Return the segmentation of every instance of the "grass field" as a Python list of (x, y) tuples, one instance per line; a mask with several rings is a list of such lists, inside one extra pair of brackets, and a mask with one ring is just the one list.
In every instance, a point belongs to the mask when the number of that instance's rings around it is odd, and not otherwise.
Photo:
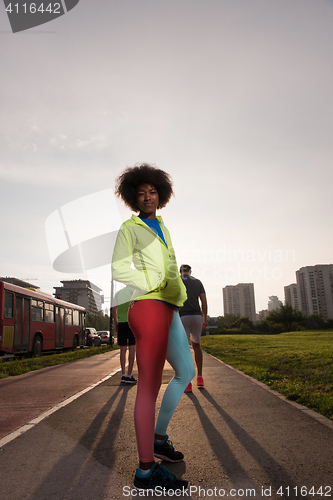
[(119, 348), (117, 344), (110, 346), (103, 345), (99, 347), (91, 347), (63, 353), (49, 354), (36, 358), (22, 357), (21, 359), (17, 358), (16, 359), (0, 360), (0, 379), (11, 376), (20, 375), (32, 371), (47, 367), (65, 363), (73, 361)]
[(302, 404), (333, 420), (333, 331), (304, 331), (285, 333), (274, 335), (254, 335), (250, 334), (238, 335), (215, 335), (202, 337), (202, 348), (207, 352), (256, 379), (266, 384), (289, 399)]
[[(259, 380), (290, 399), (298, 402), (320, 413), (333, 420), (333, 331), (304, 331), (300, 332), (283, 333), (278, 335), (258, 335), (254, 334), (214, 335), (202, 337), (202, 348), (207, 352), (220, 359), (226, 363)], [(82, 349), (70, 352), (46, 355), (39, 358), (28, 358), (0, 361), (0, 378), (22, 374), (49, 366), (65, 363), (118, 348), (117, 343), (114, 347), (105, 346)]]

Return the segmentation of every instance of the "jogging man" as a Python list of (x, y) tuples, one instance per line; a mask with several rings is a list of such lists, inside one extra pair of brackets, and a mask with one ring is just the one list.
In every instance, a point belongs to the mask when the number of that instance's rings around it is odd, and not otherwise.
[[(192, 345), (197, 369), (197, 384), (198, 388), (204, 388), (204, 383), (202, 373), (203, 358), (202, 351), (200, 346), (202, 329), (207, 326), (207, 300), (204, 287), (201, 281), (191, 276), (191, 267), (188, 265), (182, 265), (180, 268), (181, 277), (186, 288), (188, 297), (184, 304), (180, 310), (180, 316), (189, 341)], [(192, 383), (190, 381), (184, 392), (192, 392)], [(201, 309), (199, 303), (199, 297), (201, 304)]]

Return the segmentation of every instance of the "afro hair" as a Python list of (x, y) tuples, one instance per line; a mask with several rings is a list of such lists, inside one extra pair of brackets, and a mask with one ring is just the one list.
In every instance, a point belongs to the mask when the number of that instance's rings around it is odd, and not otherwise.
[(115, 194), (123, 200), (125, 204), (131, 208), (134, 212), (138, 212), (139, 208), (137, 204), (137, 189), (140, 184), (149, 184), (155, 187), (159, 196), (159, 204), (158, 208), (162, 208), (166, 205), (173, 194), (172, 179), (167, 173), (147, 163), (144, 163), (139, 165), (137, 164), (133, 167), (127, 168), (116, 180), (116, 185)]

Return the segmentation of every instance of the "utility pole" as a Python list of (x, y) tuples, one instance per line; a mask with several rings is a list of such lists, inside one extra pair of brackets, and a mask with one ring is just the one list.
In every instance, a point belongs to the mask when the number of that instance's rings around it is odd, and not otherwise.
[(111, 278), (111, 288), (110, 305), (110, 331), (109, 344), (112, 345), (111, 341), (112, 335), (113, 323), (113, 316), (112, 311), (113, 301), (114, 283), (112, 276)]

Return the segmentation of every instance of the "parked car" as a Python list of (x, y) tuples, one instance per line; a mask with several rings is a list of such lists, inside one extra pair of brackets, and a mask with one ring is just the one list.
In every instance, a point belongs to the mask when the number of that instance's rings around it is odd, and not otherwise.
[(111, 332), (103, 330), (105, 331), (99, 331), (97, 332), (101, 339), (102, 344), (109, 344), (113, 345), (114, 343), (114, 338), (111, 334), (111, 343), (110, 340), (110, 333)]
[(95, 328), (89, 327), (88, 326), (85, 330), (85, 345), (88, 346), (100, 346), (102, 342), (101, 343), (101, 338), (98, 334)]

